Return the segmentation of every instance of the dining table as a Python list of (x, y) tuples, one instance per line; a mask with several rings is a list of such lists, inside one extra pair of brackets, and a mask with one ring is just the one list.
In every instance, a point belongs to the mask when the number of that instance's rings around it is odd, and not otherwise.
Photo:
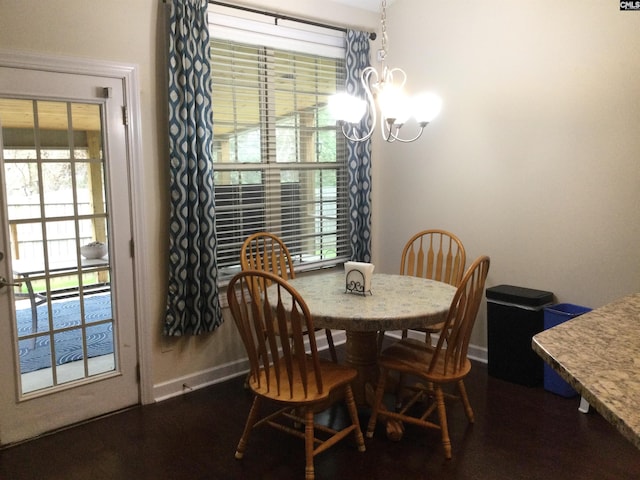
[(374, 273), (371, 279), (371, 287), (369, 291), (358, 293), (348, 291), (344, 270), (333, 270), (325, 272), (300, 275), (288, 281), (301, 295), (308, 307), (314, 322), (314, 326), (334, 330), (344, 330), (346, 335), (346, 363), (359, 372), (353, 387), (356, 403), (361, 406), (367, 405), (367, 385), (375, 385), (379, 372), (377, 366), (379, 332), (418, 328), (445, 321), (456, 288), (448, 284), (419, 277), (395, 274)]

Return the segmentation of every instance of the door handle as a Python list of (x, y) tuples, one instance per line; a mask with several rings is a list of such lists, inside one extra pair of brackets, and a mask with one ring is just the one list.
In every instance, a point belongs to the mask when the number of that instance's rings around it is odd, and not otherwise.
[(0, 289), (4, 287), (11, 286), (15, 286), (19, 287), (23, 284), (19, 283), (10, 283), (5, 277), (1, 276), (0, 277)]

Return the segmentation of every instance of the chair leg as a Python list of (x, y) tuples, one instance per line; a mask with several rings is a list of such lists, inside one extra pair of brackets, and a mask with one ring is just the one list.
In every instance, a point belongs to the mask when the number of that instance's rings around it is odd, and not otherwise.
[(332, 333), (330, 329), (326, 329), (325, 331), (330, 354), (331, 358), (334, 363), (338, 363), (337, 355), (336, 352), (332, 336)]
[(357, 409), (352, 389), (350, 385), (347, 385), (345, 389), (345, 400), (351, 420), (352, 424), (356, 427), (354, 431), (355, 438), (357, 446), (359, 452), (364, 452), (366, 449), (364, 442), (364, 439), (360, 425), (359, 420)]
[(396, 410), (400, 410), (402, 407), (403, 401), (402, 392), (404, 384), (404, 374), (403, 374), (399, 372), (398, 377), (397, 384), (395, 390), (395, 404)]
[(235, 455), (235, 459), (242, 459), (245, 451), (249, 436), (258, 418), (259, 410), (261, 401), (260, 397), (256, 396), (254, 400), (247, 419), (244, 430), (238, 444)]
[(382, 330), (378, 332), (377, 343), (378, 341), (377, 347), (377, 351), (378, 355), (379, 355), (382, 349), (385, 333), (385, 332), (386, 331)]
[(366, 434), (367, 438), (373, 438), (375, 428), (377, 421), (378, 413), (381, 407), (383, 398), (387, 374), (387, 370), (381, 367), (375, 397), (374, 404), (372, 407), (372, 413), (369, 421), (367, 430)]
[(451, 444), (448, 429), (446, 409), (445, 405), (444, 396), (441, 385), (435, 385), (435, 393), (437, 405), (438, 414), (440, 423), (442, 442), (445, 454), (446, 459), (451, 459), (452, 457)]
[(433, 340), (431, 332), (425, 332), (425, 341), (428, 346), (433, 346)]
[(305, 474), (305, 480), (314, 480), (315, 476), (314, 469), (314, 414), (311, 408), (305, 408), (304, 418), (305, 420), (305, 457), (306, 461)]
[(460, 396), (462, 402), (464, 407), (467, 418), (470, 423), (474, 423), (474, 414), (468, 398), (466, 388), (464, 384), (463, 380), (458, 380), (457, 386)]

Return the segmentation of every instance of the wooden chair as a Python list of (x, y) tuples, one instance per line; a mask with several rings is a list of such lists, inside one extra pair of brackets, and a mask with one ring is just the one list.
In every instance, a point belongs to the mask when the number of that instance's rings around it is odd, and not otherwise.
[[(292, 258), (288, 249), (284, 242), (277, 236), (271, 233), (265, 232), (259, 232), (249, 236), (243, 243), (240, 257), (242, 271), (251, 269), (255, 270), (271, 272), (286, 280), (295, 278), (295, 273)], [(337, 363), (337, 356), (332, 336), (331, 329), (325, 329), (325, 333), (330, 355), (332, 360)]]
[[(443, 387), (452, 384), (457, 387), (458, 395), (446, 395), (447, 399), (452, 398), (461, 400), (470, 423), (474, 423), (474, 416), (463, 381), (471, 369), (471, 364), (467, 356), (468, 345), (483, 294), (490, 261), (488, 256), (480, 256), (470, 267), (465, 274), (453, 298), (448, 315), (435, 347), (415, 339), (405, 338), (397, 341), (383, 351), (379, 358), (380, 374), (376, 390), (373, 411), (367, 430), (367, 437), (372, 438), (378, 417), (389, 418), (423, 427), (440, 429), (446, 458), (450, 459), (452, 455), (447, 423), (447, 417)], [(383, 396), (388, 376), (394, 370), (402, 375), (416, 377), (425, 383), (417, 383), (407, 388), (412, 395), (403, 402), (398, 412), (386, 410), (383, 404)], [(437, 420), (428, 420), (435, 411), (437, 415)], [(426, 400), (427, 404), (419, 403)]]
[[(443, 282), (457, 287), (461, 280), (465, 269), (466, 257), (464, 246), (458, 237), (450, 232), (438, 229), (422, 230), (412, 236), (404, 246), (401, 259), (400, 274), (426, 278)], [(426, 336), (425, 341), (431, 343), (431, 334), (438, 333), (442, 327), (442, 323), (421, 329), (413, 329), (417, 331), (424, 332)], [(378, 347), (380, 352), (384, 336), (384, 332), (379, 332)], [(402, 338), (407, 338), (408, 330), (402, 330)]]
[[(304, 332), (313, 330), (313, 321), (307, 306), (297, 291), (283, 279), (270, 272), (246, 270), (233, 277), (228, 286), (227, 294), (230, 310), (243, 342), (250, 362), (248, 384), (255, 396), (235, 454), (236, 459), (242, 459), (250, 434), (255, 427), (267, 425), (305, 439), (306, 474), (305, 479), (310, 480), (314, 478), (314, 457), (353, 433), (359, 451), (365, 451), (364, 439), (361, 431), (351, 384), (358, 372), (350, 367), (319, 358), (314, 335), (309, 336), (309, 345), (307, 353), (304, 347)], [(340, 431), (314, 422), (314, 414), (324, 410), (340, 399), (344, 399), (351, 419), (351, 424)], [(280, 410), (274, 413), (270, 410), (266, 416), (262, 416), (260, 410), (264, 400), (280, 406)]]

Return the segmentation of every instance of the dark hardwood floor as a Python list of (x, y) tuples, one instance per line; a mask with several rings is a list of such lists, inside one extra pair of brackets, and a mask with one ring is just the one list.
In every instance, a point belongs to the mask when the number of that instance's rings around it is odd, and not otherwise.
[[(476, 363), (466, 383), (476, 418), (475, 424), (469, 426), (460, 403), (448, 409), (454, 459), (444, 460), (438, 432), (421, 430), (408, 426), (401, 442), (388, 441), (380, 424), (373, 439), (366, 441), (367, 451), (360, 454), (350, 441), (343, 442), (316, 457), (316, 479), (406, 480), (411, 479), (489, 479), (493, 480), (542, 479), (618, 480), (640, 478), (640, 452), (597, 413), (582, 414), (577, 411), (579, 398), (566, 399), (537, 388), (525, 387), (488, 377), (486, 365)], [(243, 377), (157, 404), (128, 410), (0, 451), (0, 480), (15, 480), (190, 479), (301, 479), (304, 475), (303, 441), (267, 428), (254, 431), (243, 461), (234, 460), (234, 453), (252, 398), (243, 388)], [(362, 411), (362, 427), (366, 429), (367, 413)], [(335, 422), (344, 417), (342, 411), (335, 411)]]

